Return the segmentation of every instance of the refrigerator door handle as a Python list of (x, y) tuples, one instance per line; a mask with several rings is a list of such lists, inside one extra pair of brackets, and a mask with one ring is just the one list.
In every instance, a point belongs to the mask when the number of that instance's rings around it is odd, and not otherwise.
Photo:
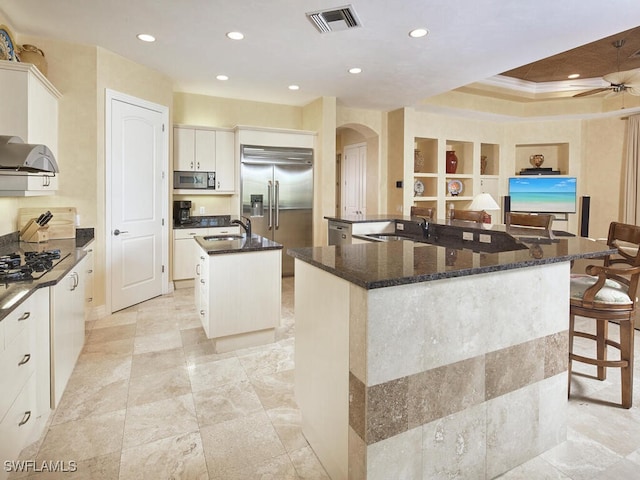
[(276, 180), (275, 183), (275, 229), (279, 229), (279, 181)]
[(273, 221), (272, 216), (273, 212), (272, 205), (273, 189), (273, 185), (272, 181), (268, 181), (268, 203), (267, 207), (268, 213), (268, 230), (271, 230), (273, 226)]

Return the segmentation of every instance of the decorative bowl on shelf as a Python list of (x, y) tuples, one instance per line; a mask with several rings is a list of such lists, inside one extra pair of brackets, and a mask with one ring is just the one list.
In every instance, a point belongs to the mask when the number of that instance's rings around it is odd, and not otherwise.
[(541, 166), (544, 162), (544, 155), (540, 154), (535, 154), (537, 155), (531, 155), (530, 158), (530, 163), (536, 168), (540, 168)]
[(461, 181), (459, 180), (450, 180), (447, 184), (447, 190), (451, 196), (457, 196), (462, 193), (463, 189), (463, 185)]

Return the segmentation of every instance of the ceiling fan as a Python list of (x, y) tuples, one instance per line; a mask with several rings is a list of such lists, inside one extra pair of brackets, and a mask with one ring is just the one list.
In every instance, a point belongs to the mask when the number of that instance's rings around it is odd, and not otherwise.
[(582, 97), (600, 93), (605, 91), (609, 91), (605, 98), (621, 93), (627, 92), (636, 96), (640, 96), (640, 68), (624, 71), (619, 71), (619, 59), (620, 49), (624, 44), (626, 40), (616, 40), (611, 44), (617, 49), (617, 59), (618, 71), (603, 76), (603, 80), (611, 84), (607, 87), (602, 87), (590, 90), (573, 95), (573, 97)]

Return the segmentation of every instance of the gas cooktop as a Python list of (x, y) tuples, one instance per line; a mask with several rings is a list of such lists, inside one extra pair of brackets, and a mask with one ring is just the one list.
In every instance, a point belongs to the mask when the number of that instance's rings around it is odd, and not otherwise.
[(59, 249), (53, 249), (39, 252), (29, 251), (22, 254), (18, 253), (13, 253), (0, 256), (0, 282), (5, 284), (10, 283), (38, 279), (42, 277), (69, 254), (62, 257)]

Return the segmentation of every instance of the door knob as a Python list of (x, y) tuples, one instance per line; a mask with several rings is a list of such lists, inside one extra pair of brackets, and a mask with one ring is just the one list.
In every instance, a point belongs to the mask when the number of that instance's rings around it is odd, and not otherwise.
[(119, 229), (115, 229), (113, 233), (115, 236), (119, 236), (117, 235), (128, 233), (128, 231), (120, 231)]

